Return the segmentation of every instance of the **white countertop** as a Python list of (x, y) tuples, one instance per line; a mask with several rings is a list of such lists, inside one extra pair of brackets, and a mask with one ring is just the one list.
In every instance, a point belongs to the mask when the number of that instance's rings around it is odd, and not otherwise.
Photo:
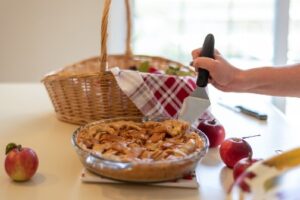
[[(2, 166), (0, 173), (0, 199), (10, 200), (61, 199), (87, 199), (91, 200), (96, 199), (133, 199), (158, 199), (186, 200), (203, 199), (212, 200), (225, 198), (226, 191), (232, 182), (232, 170), (226, 168), (220, 160), (217, 149), (210, 149), (209, 153), (197, 168), (197, 175), (200, 182), (198, 190), (194, 189), (167, 188), (127, 184), (89, 184), (81, 182), (80, 177), (82, 166), (71, 144), (71, 134), (78, 126), (65, 123), (57, 120), (50, 100), (43, 85), (37, 84), (0, 84), (0, 151), (0, 163), (4, 164), (6, 143), (13, 142), (33, 148), (37, 152), (40, 163), (37, 173), (29, 182), (18, 183), (11, 181)], [(217, 105), (213, 104), (211, 111), (214, 115), (224, 126), (228, 137), (236, 136), (238, 137), (261, 134), (261, 137), (247, 139), (254, 151), (254, 157), (265, 158), (275, 155), (275, 150), (286, 150), (300, 145), (300, 135), (290, 129), (283, 115), (271, 105), (267, 105), (263, 108), (269, 115), (268, 122), (263, 122), (241, 114), (233, 112)]]

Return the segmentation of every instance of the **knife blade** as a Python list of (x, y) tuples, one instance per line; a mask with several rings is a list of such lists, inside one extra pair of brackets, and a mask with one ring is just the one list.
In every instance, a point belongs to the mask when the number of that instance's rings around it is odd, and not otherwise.
[[(208, 82), (209, 73), (207, 70), (201, 69), (199, 67), (196, 84), (197, 86), (195, 90), (191, 93), (191, 95), (185, 98), (181, 109), (178, 116), (179, 119), (189, 122), (191, 125), (211, 104), (209, 98), (205, 89), (205, 85), (206, 87)], [(215, 42), (214, 37), (212, 34), (208, 34), (205, 39), (203, 44), (201, 54), (198, 56), (203, 57), (207, 57), (214, 58), (214, 44)]]
[(247, 108), (244, 106), (239, 105), (233, 106), (227, 104), (222, 102), (218, 102), (218, 104), (222, 106), (235, 112), (237, 112), (242, 113), (255, 118), (261, 120), (267, 120), (268, 116), (267, 114), (263, 113)]

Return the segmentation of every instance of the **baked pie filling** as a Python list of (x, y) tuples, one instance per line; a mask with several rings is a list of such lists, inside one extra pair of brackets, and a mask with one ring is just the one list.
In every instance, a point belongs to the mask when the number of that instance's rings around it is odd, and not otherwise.
[(138, 161), (143, 160), (148, 161), (167, 160), (171, 160), (183, 157), (194, 152), (203, 147), (203, 142), (196, 132), (187, 132), (189, 126), (186, 122), (175, 120), (167, 120), (162, 122), (157, 122), (151, 121), (142, 123), (130, 121), (118, 121), (91, 127), (85, 130), (78, 135), (78, 143), (85, 149), (90, 150), (98, 154), (105, 159), (128, 162), (126, 161)]
[[(188, 160), (182, 161), (186, 157), (192, 153), (199, 152), (203, 149), (205, 145), (198, 133), (190, 131), (189, 124), (183, 121), (170, 119), (161, 122), (151, 121), (143, 122), (125, 121), (115, 121), (96, 124), (92, 126), (88, 126), (80, 131), (77, 135), (77, 144), (83, 149), (93, 153), (105, 159), (115, 161), (137, 163), (141, 163), (141, 165), (136, 165), (129, 170), (115, 170), (104, 168), (96, 169), (97, 173), (104, 176), (121, 180), (138, 181), (157, 181), (168, 180), (180, 177), (194, 169), (196, 164), (194, 160)], [(168, 161), (157, 165), (155, 165), (156, 161)]]

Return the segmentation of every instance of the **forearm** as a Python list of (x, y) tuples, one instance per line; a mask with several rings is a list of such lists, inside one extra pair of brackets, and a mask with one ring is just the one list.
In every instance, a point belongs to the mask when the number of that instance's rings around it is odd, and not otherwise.
[(192, 52), (193, 60), (193, 65), (196, 67), (208, 70), (210, 74), (209, 82), (218, 89), (227, 92), (243, 92), (263, 94), (275, 96), (281, 96), (300, 97), (300, 63), (292, 65), (279, 67), (263, 67), (250, 69), (246, 70), (242, 70), (234, 66), (228, 62), (222, 56), (218, 51), (215, 51), (214, 59), (203, 57), (197, 57), (201, 53), (201, 49), (197, 49)]
[(289, 96), (300, 97), (300, 64), (293, 65), (282, 67), (267, 67), (255, 68), (247, 70), (241, 71), (239, 75), (235, 84), (240, 84), (234, 88), (238, 90), (235, 92), (244, 92), (264, 94), (276, 96)]

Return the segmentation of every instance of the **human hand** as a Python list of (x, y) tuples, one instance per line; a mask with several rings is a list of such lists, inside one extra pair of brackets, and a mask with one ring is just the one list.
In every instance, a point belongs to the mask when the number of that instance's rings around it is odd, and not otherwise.
[(238, 81), (240, 77), (242, 70), (241, 70), (237, 68), (232, 65), (222, 57), (218, 50), (215, 50), (214, 55), (214, 59), (206, 57), (198, 57), (201, 53), (201, 47), (200, 49), (196, 49), (192, 51), (193, 62), (193, 66), (197, 68), (200, 68), (208, 70), (210, 75), (209, 79), (209, 83), (210, 83), (218, 89), (224, 91), (228, 92), (231, 91), (238, 91)]

